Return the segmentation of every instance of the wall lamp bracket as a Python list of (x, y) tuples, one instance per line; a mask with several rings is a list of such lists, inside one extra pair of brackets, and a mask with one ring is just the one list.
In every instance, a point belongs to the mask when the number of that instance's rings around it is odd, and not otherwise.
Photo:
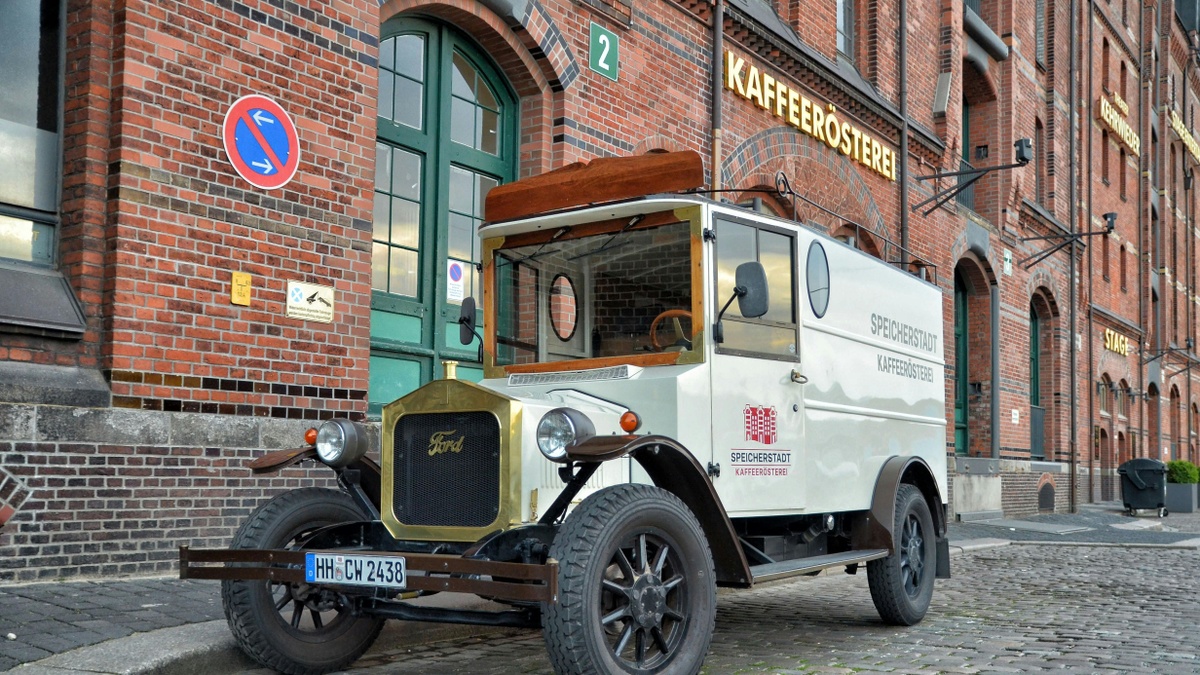
[(954, 186), (941, 190), (919, 203), (912, 206), (910, 210), (914, 213), (931, 202), (937, 201), (934, 205), (928, 208), (922, 215), (927, 216), (948, 201), (969, 187), (976, 181), (985, 175), (993, 171), (1004, 170), (1025, 166), (1031, 162), (1033, 158), (1031, 139), (1021, 138), (1014, 143), (1016, 161), (1014, 163), (989, 167), (974, 168), (955, 172), (940, 172), (923, 176), (915, 176), (914, 180), (922, 181), (953, 177), (967, 177)]
[(1186, 365), (1179, 369), (1170, 373), (1164, 375), (1162, 379), (1166, 380), (1178, 375), (1185, 373), (1191, 370), (1199, 362), (1189, 359), (1187, 365)]
[(1021, 242), (1040, 241), (1057, 241), (1054, 245), (1049, 248), (1026, 257), (1017, 263), (1028, 269), (1065, 247), (1085, 237), (1105, 235), (1110, 235), (1114, 231), (1118, 214), (1114, 211), (1103, 214), (1106, 224), (1105, 229), (1085, 232), (1046, 235), (1022, 238)]
[[(1141, 360), (1141, 364), (1145, 365), (1155, 360), (1160, 359), (1170, 354), (1179, 352), (1184, 353), (1193, 351), (1194, 346), (1194, 342), (1193, 338), (1189, 337), (1185, 339), (1185, 343), (1183, 348), (1173, 347), (1153, 353), (1149, 356)], [(1191, 368), (1193, 363), (1189, 358), (1189, 365), (1183, 370), (1178, 371), (1172, 375), (1177, 374)]]

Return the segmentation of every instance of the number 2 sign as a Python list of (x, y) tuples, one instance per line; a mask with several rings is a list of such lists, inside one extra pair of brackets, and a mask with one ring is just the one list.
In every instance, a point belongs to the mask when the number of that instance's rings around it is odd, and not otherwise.
[(590, 31), (589, 65), (591, 69), (614, 81), (618, 81), (619, 61), (619, 40), (616, 34), (593, 22)]

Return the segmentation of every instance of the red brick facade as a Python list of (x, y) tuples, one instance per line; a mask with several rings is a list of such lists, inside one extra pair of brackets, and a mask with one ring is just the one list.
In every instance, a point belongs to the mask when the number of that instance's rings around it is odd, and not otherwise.
[[(170, 570), (178, 541), (220, 545), (255, 501), (268, 492), (325, 477), (294, 471), (286, 478), (250, 479), (239, 463), (257, 448), (291, 446), (306, 420), (366, 416), (371, 346), (371, 249), (380, 27), (399, 16), (419, 16), (449, 25), (490, 58), (520, 101), (515, 176), (527, 176), (595, 157), (692, 148), (703, 156), (710, 182), (757, 197), (889, 260), (899, 259), (901, 238), (945, 293), (947, 453), (956, 454), (956, 400), (963, 400), (966, 443), (957, 470), (1002, 481), (1003, 503), (981, 504), (955, 486), (953, 509), (1029, 514), (1047, 503), (1069, 509), (1072, 482), (1078, 499), (1114, 498), (1114, 467), (1131, 456), (1195, 458), (1200, 372), (1183, 371), (1196, 358), (1195, 191), (1184, 177), (1200, 164), (1172, 128), (1170, 110), (1192, 131), (1200, 74), (1172, 3), (1086, 4), (1075, 22), (1079, 50), (1072, 73), (1069, 3), (1046, 0), (909, 2), (902, 18), (894, 1), (854, 0), (853, 54), (839, 56), (835, 21), (839, 0), (725, 0), (724, 48), (899, 155), (900, 25), (906, 26), (909, 207), (958, 182), (930, 174), (1011, 164), (1017, 139), (1034, 139), (1032, 163), (984, 175), (963, 198), (902, 212), (900, 184), (728, 89), (712, 91), (712, 4), (697, 1), (531, 0), (527, 2), (199, 0), (67, 2), (61, 223), (57, 265), (83, 307), (87, 328), (81, 339), (0, 332), (0, 363), (103, 373), (109, 406), (75, 408), (27, 396), (0, 406), (0, 508), (17, 508), (0, 536), (0, 579)], [(295, 178), (281, 190), (258, 191), (235, 174), (222, 147), (221, 124), (232, 101), (252, 92), (276, 99), (296, 122), (303, 158)], [(284, 310), (288, 280), (333, 286), (337, 309), (331, 324), (288, 318)], [(589, 68), (589, 28), (594, 22), (620, 37), (620, 73), (616, 82)], [(1113, 233), (1079, 239), (1073, 287), (1067, 248), (1028, 264), (1069, 232), (1103, 230), (1106, 212), (1117, 214)], [(1128, 106), (1121, 116), (1142, 141), (1137, 155), (1097, 113), (1115, 92)], [(234, 271), (253, 277), (250, 307), (229, 302)], [(710, 113), (715, 95), (724, 120), (716, 166)], [(956, 302), (965, 303), (964, 364), (955, 346)], [(772, 193), (780, 170), (803, 200), (778, 199)], [(1105, 348), (1106, 330), (1128, 341), (1127, 355)], [(1045, 415), (1042, 452), (1034, 448), (1033, 415)], [(1038, 358), (1030, 356), (1032, 315), (1037, 317)], [(1071, 133), (1072, 84), (1079, 134)]]

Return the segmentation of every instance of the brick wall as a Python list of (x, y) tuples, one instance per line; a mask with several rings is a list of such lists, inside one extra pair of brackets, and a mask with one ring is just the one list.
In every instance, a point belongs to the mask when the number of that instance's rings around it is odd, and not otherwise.
[[(185, 402), (245, 413), (296, 416), (299, 411), (364, 414), (368, 340), (369, 252), (374, 125), (375, 23), (367, 2), (321, 3), (320, 7), (232, 2), (212, 4), (202, 13), (194, 1), (131, 5), (122, 11), (114, 32), (114, 135), (121, 140), (110, 155), (108, 265), (113, 280), (108, 289), (108, 335), (102, 364), (111, 374), (114, 406), (182, 409)], [(281, 190), (261, 191), (235, 176), (221, 147), (221, 124), (232, 101), (251, 92), (277, 99), (296, 123), (302, 156), (296, 178)], [(336, 311), (332, 325), (315, 324), (284, 317), (287, 280), (334, 286)], [(254, 280), (250, 307), (230, 304), (231, 273), (248, 272)]]
[(16, 513), (0, 532), (0, 581), (25, 581), (81, 576), (170, 573), (177, 565), (179, 545), (223, 547), (253, 508), (278, 492), (308, 485), (334, 486), (332, 471), (324, 468), (291, 468), (276, 474), (253, 476), (243, 464), (269, 449), (301, 446), (306, 423), (279, 419), (127, 410), (0, 404), (0, 486), (11, 486), (22, 497)]

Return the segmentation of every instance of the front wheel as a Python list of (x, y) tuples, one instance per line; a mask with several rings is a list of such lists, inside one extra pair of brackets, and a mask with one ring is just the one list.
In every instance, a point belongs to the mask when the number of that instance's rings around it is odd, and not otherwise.
[(605, 675), (610, 673), (678, 675), (697, 674), (708, 651), (715, 622), (715, 580), (711, 552), (698, 521), (684, 503), (667, 491), (647, 485), (618, 485), (594, 493), (574, 509), (556, 536), (550, 555), (559, 561), (559, 600), (545, 607), (543, 615), (544, 637), (556, 673)]
[(936, 564), (936, 535), (930, 510), (920, 490), (912, 484), (902, 484), (897, 492), (893, 532), (894, 550), (890, 556), (867, 563), (868, 579), (871, 596), (879, 614), (886, 623), (906, 626), (916, 624), (925, 616), (932, 598)]
[[(357, 659), (375, 642), (385, 620), (354, 616), (344, 596), (325, 588), (301, 584), (246, 580), (222, 581), (222, 603), (227, 620), (240, 648), (261, 664), (284, 673), (305, 675), (339, 670)], [(231, 548), (268, 549), (294, 549), (314, 530), (332, 524), (362, 520), (363, 516), (349, 496), (343, 492), (319, 488), (305, 488), (281, 494), (256, 509), (235, 535)]]

